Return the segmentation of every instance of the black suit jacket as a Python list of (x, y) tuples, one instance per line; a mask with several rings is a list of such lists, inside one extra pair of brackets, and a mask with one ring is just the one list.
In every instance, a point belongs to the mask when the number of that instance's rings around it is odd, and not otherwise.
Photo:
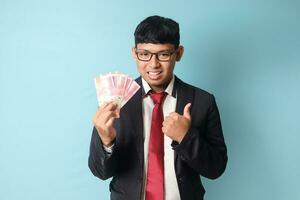
[[(175, 78), (173, 94), (177, 93), (177, 98), (176, 113), (183, 114), (184, 106), (188, 103), (192, 103), (191, 111), (192, 121), (190, 128), (180, 144), (174, 141), (171, 145), (174, 151), (174, 166), (180, 195), (182, 200), (202, 200), (205, 192), (199, 175), (212, 179), (219, 177), (224, 172), (227, 162), (227, 151), (223, 136), (218, 108), (215, 101), (214, 96), (205, 91), (185, 83), (176, 77)], [(89, 163), (89, 167), (93, 174), (103, 180), (113, 177), (109, 186), (112, 200), (141, 200), (143, 188), (144, 170), (144, 141), (143, 128), (142, 105), (142, 98), (145, 93), (142, 86), (141, 78), (135, 79), (141, 88), (127, 103), (121, 110), (120, 117), (113, 122), (117, 132), (113, 153), (109, 157), (104, 150), (99, 135), (94, 127), (90, 147)]]

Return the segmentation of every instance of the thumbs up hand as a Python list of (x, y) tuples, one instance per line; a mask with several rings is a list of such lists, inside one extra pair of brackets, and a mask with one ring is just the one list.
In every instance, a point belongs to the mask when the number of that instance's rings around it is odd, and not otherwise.
[(191, 103), (188, 103), (184, 108), (183, 116), (175, 112), (170, 113), (164, 120), (162, 130), (164, 134), (165, 134), (173, 140), (178, 141), (176, 142), (180, 143), (186, 134), (191, 125), (191, 118), (190, 111)]

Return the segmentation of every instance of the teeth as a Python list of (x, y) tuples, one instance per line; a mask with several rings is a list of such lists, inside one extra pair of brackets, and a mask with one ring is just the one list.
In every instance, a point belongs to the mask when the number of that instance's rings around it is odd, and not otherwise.
[(149, 72), (150, 75), (157, 75), (161, 72)]
[(159, 79), (161, 77), (160, 73), (161, 75), (161, 71), (157, 71), (159, 72), (148, 72), (149, 76), (150, 79), (155, 80)]

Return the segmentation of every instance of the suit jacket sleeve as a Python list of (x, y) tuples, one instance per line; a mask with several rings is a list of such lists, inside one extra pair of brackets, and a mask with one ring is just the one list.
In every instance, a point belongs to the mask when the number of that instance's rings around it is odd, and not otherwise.
[(173, 142), (172, 146), (176, 153), (178, 154), (179, 158), (198, 173), (203, 176), (212, 179), (218, 178), (224, 171), (226, 167), (227, 159), (227, 151), (222, 131), (220, 118), (218, 109), (213, 95), (209, 95), (208, 105), (207, 109), (206, 114), (201, 121), (201, 125), (193, 123), (193, 112), (192, 115), (192, 123), (191, 127), (186, 134), (180, 144)]
[(113, 152), (110, 155), (104, 150), (102, 142), (99, 136), (95, 127), (93, 129), (92, 137), (90, 145), (90, 151), (88, 163), (90, 169), (93, 174), (103, 180), (105, 180), (111, 177), (115, 174), (117, 166), (117, 162), (118, 152), (116, 145), (115, 144)]

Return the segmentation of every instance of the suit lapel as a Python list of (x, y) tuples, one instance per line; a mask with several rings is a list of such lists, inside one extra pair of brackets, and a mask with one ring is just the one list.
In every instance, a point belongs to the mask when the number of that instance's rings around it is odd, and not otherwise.
[(187, 103), (192, 103), (193, 97), (193, 92), (190, 88), (186, 86), (187, 85), (180, 80), (180, 79), (175, 76), (174, 86), (173, 89), (172, 96), (177, 96), (176, 110), (175, 111), (181, 115), (183, 114), (183, 112), (184, 108)]
[(138, 91), (133, 97), (132, 102), (133, 102), (132, 107), (133, 105), (133, 111), (134, 111), (131, 116), (136, 116), (133, 120), (136, 122), (133, 124), (136, 124), (134, 130), (136, 138), (136, 142), (135, 144), (137, 152), (138, 152), (140, 165), (143, 166), (144, 164), (144, 139), (143, 122), (142, 103), (143, 96), (145, 95), (145, 92), (142, 86), (142, 82), (141, 77), (140, 77), (136, 79), (136, 81), (140, 86), (141, 87)]
[[(193, 102), (194, 94), (193, 89), (187, 85), (178, 78), (175, 76), (174, 88), (173, 89), (172, 96), (173, 96), (177, 95), (176, 112), (181, 115), (183, 115), (184, 108), (187, 103), (192, 103), (192, 107), (193, 106)], [(179, 162), (177, 153), (174, 150), (174, 166), (177, 177), (181, 176), (180, 174), (181, 172), (180, 162)], [(175, 142), (174, 140), (173, 143)]]

